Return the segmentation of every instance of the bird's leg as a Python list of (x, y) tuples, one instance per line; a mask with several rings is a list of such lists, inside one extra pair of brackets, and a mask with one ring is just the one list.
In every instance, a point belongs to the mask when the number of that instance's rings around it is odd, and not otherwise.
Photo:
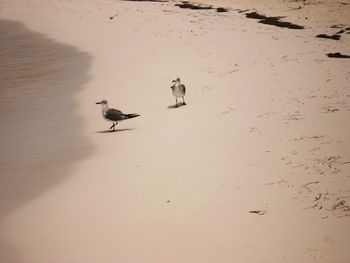
[(183, 105), (186, 105), (184, 98), (184, 96), (182, 97), (183, 101)]
[(118, 123), (119, 122), (115, 122), (113, 130), (114, 132), (116, 130), (115, 127)]
[(176, 103), (175, 107), (177, 107), (177, 96), (176, 99)]
[(110, 128), (111, 130), (112, 128), (114, 132), (115, 130), (115, 126), (119, 123), (117, 122), (113, 122), (113, 124)]

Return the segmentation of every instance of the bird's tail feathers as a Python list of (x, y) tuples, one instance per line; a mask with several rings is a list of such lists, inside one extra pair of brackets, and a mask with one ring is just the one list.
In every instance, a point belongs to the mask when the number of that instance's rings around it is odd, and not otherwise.
[(139, 114), (125, 114), (126, 119), (134, 118), (140, 116)]

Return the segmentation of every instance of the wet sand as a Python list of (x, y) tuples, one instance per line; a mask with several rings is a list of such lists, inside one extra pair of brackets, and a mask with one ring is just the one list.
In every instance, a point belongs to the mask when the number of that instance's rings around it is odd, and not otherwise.
[[(81, 134), (83, 122), (76, 112), (75, 94), (82, 89), (89, 78), (87, 73), (91, 60), (89, 55), (73, 47), (55, 42), (44, 35), (28, 29), (23, 23), (5, 20), (0, 20), (0, 84), (0, 143), (1, 147), (0, 156), (0, 224), (9, 212), (19, 208), (66, 179), (72, 172), (75, 163), (92, 154), (93, 146)], [(0, 262), (16, 262), (13, 258), (17, 253), (12, 253), (5, 240), (0, 240)]]

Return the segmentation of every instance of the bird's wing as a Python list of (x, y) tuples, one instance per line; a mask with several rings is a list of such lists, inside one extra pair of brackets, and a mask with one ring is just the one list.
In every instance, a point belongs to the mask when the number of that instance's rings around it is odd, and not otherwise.
[(125, 117), (125, 116), (121, 111), (114, 109), (108, 109), (105, 114), (105, 117), (110, 120), (115, 121), (119, 121), (124, 119)]
[(181, 84), (181, 88), (182, 88), (184, 93), (186, 93), (186, 88), (184, 84)]

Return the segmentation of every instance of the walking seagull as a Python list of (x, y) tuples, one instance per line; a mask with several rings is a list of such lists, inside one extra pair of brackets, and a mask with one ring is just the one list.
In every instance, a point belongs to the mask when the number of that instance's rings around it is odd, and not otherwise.
[(119, 122), (124, 120), (129, 119), (140, 116), (141, 115), (135, 114), (125, 114), (119, 110), (110, 108), (109, 109), (107, 100), (103, 100), (99, 102), (96, 102), (96, 104), (101, 104), (102, 106), (102, 114), (105, 120), (106, 119), (108, 121), (112, 121), (113, 123), (113, 125), (108, 129), (113, 129), (113, 131), (115, 131), (115, 127), (118, 123)]
[(172, 87), (171, 85), (172, 92), (176, 99), (176, 102), (175, 107), (178, 107), (177, 100), (178, 98), (182, 97), (183, 103), (183, 105), (186, 105), (184, 98), (186, 92), (186, 88), (185, 85), (181, 84), (180, 79), (181, 78), (177, 78), (177, 79), (172, 81), (173, 83)]

